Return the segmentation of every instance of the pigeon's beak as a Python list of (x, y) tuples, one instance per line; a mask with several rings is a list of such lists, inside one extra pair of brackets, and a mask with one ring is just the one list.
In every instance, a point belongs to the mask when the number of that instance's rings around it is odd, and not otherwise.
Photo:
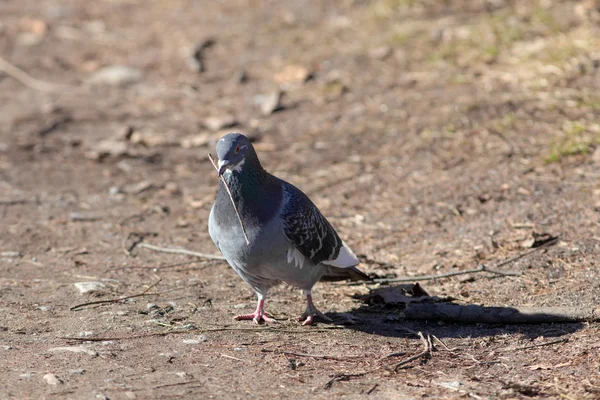
[(219, 160), (218, 163), (218, 176), (221, 177), (225, 171), (226, 171), (229, 165), (229, 161), (223, 160)]

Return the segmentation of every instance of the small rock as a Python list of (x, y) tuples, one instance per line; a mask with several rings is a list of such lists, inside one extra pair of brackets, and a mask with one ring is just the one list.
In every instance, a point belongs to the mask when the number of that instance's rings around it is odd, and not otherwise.
[(22, 373), (24, 374), (20, 374), (19, 377), (22, 378), (26, 379), (30, 379), (34, 376), (33, 375), (32, 373)]
[(248, 304), (244, 303), (239, 303), (241, 304), (237, 304), (232, 307), (235, 309), (240, 309), (244, 308), (248, 306)]
[(369, 57), (379, 60), (383, 60), (390, 56), (392, 53), (392, 49), (388, 46), (380, 46), (369, 51)]
[(122, 193), (120, 188), (116, 186), (111, 186), (108, 191), (109, 195), (114, 196)]
[(91, 282), (79, 282), (74, 284), (75, 287), (79, 290), (81, 294), (93, 293), (94, 292), (101, 291), (105, 289), (105, 285), (101, 282), (93, 281), (89, 281)]
[(213, 131), (217, 131), (221, 129), (228, 128), (235, 126), (239, 123), (238, 122), (233, 115), (224, 115), (220, 116), (215, 116), (204, 119), (204, 126)]
[(303, 83), (308, 80), (311, 76), (310, 71), (306, 67), (299, 65), (288, 65), (279, 72), (274, 75), (274, 79), (276, 83), (282, 84), (286, 84)]
[(175, 144), (173, 141), (164, 135), (159, 134), (151, 132), (134, 132), (130, 137), (130, 141), (135, 144), (140, 144), (149, 147), (167, 146)]
[(180, 146), (187, 149), (190, 148), (203, 147), (208, 145), (210, 137), (206, 134), (196, 134), (198, 135), (193, 135), (183, 138), (180, 142)]
[(176, 227), (180, 228), (184, 228), (190, 226), (190, 221), (184, 218), (178, 218), (178, 219), (176, 223)]
[(63, 383), (61, 379), (57, 376), (54, 374), (49, 374), (51, 373), (43, 375), (43, 378), (46, 383), (50, 385), (58, 385)]
[(249, 78), (247, 72), (243, 70), (235, 74), (233, 78), (233, 82), (236, 84), (243, 84), (247, 82), (248, 82)]
[(7, 351), (10, 350), (14, 349), (13, 348), (12, 346), (4, 345), (3, 344), (2, 348)]
[(281, 102), (282, 92), (278, 90), (266, 95), (257, 96), (254, 101), (259, 104), (261, 111), (263, 115), (271, 115), (272, 113), (283, 109)]
[(100, 84), (118, 86), (130, 84), (138, 82), (142, 80), (143, 74), (141, 70), (125, 66), (115, 65), (105, 67), (96, 72), (90, 79), (89, 82), (93, 84)]
[(200, 335), (193, 339), (184, 339), (182, 343), (192, 345), (199, 344), (206, 341), (207, 340), (205, 336), (204, 335)]
[(0, 252), (0, 256), (6, 258), (18, 258), (23, 254), (17, 251), (6, 251), (1, 253)]
[(139, 194), (152, 188), (154, 185), (152, 182), (145, 180), (137, 183), (133, 184), (126, 185), (123, 189), (124, 192), (128, 194), (135, 194), (133, 195)]
[(95, 160), (100, 160), (108, 156), (119, 157), (128, 154), (128, 144), (125, 142), (112, 139), (107, 140), (103, 140), (97, 143), (94, 148), (87, 152), (86, 155), (89, 158)]
[(55, 347), (57, 348), (52, 348), (47, 351), (52, 352), (64, 352), (83, 353), (89, 355), (92, 357), (94, 357), (98, 356), (98, 353), (94, 350), (83, 347)]
[(94, 335), (94, 332), (90, 331), (83, 331), (79, 333), (79, 337), (90, 337)]
[(87, 370), (79, 368), (81, 369), (75, 369), (69, 370), (69, 374), (74, 375), (82, 375), (86, 373), (86, 371)]
[(173, 195), (177, 195), (182, 193), (180, 188), (179, 187), (175, 182), (167, 182), (166, 184), (165, 182), (164, 190), (169, 193)]
[(461, 385), (462, 384), (458, 381), (452, 381), (448, 382), (442, 382), (438, 383), (438, 385), (449, 389), (456, 389), (460, 387)]
[(37, 309), (43, 312), (47, 312), (51, 310), (53, 308), (50, 306), (38, 306)]
[(135, 129), (131, 126), (123, 126), (123, 127), (119, 129), (116, 135), (116, 139), (121, 140), (129, 140), (133, 134)]

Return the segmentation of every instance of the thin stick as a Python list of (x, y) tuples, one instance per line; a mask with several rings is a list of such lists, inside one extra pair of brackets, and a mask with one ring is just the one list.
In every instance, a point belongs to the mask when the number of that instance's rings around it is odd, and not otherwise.
[(451, 349), (451, 348), (448, 347), (444, 342), (434, 335), (431, 335), (431, 337), (443, 346), (447, 351), (452, 352), (457, 349), (456, 347)]
[(168, 330), (164, 332), (157, 332), (145, 334), (117, 337), (56, 337), (59, 339), (82, 342), (94, 342), (113, 341), (130, 340), (154, 337), (160, 337), (175, 334), (187, 334), (197, 332), (210, 332), (233, 331), (262, 332), (266, 332), (304, 334), (326, 332), (335, 329), (345, 329), (345, 327), (340, 327), (337, 326), (329, 328), (299, 329), (278, 329), (270, 327), (233, 327), (211, 328), (201, 328), (185, 330)]
[(339, 357), (326, 355), (311, 354), (305, 353), (299, 353), (287, 351), (283, 351), (267, 349), (261, 349), (262, 352), (266, 352), (282, 354), (291, 356), (315, 358), (319, 359), (332, 360), (343, 361), (349, 358), (364, 358), (364, 355), (356, 356)]
[(335, 374), (333, 378), (327, 382), (324, 386), (325, 390), (330, 390), (334, 382), (339, 381), (347, 381), (351, 379), (352, 378), (365, 376), (367, 374), (374, 371), (365, 371), (367, 372), (348, 374)]
[[(182, 382), (171, 384), (166, 384), (155, 386), (151, 389), (156, 389), (160, 388), (171, 387), (186, 385), (194, 383), (198, 383), (203, 382), (200, 380), (194, 380), (190, 381)], [(148, 389), (143, 389), (146, 390)]]
[(553, 345), (555, 344), (568, 342), (570, 340), (567, 338), (563, 338), (552, 341), (538, 344), (537, 344), (514, 348), (507, 348), (502, 350), (509, 351), (522, 350), (535, 348), (540, 347)]
[(146, 293), (151, 289), (157, 285), (162, 279), (158, 279), (155, 283), (151, 285), (147, 288), (141, 293), (133, 295), (122, 297), (115, 299), (101, 300), (84, 303), (71, 307), (69, 311), (75, 311), (82, 308), (87, 306), (94, 305), (120, 302), (124, 300), (145, 296), (156, 295), (160, 293)]
[[(247, 234), (240, 215), (229, 188), (223, 176), (222, 175), (219, 177), (223, 184), (229, 196), (236, 214), (238, 218), (246, 243), (248, 246), (250, 243)], [(211, 154), (209, 152), (208, 157), (216, 171), (218, 172), (219, 171), (217, 166), (214, 161)]]
[(50, 83), (34, 78), (24, 71), (0, 57), (0, 70), (29, 88), (39, 91), (46, 92), (59, 92), (73, 89), (66, 85), (62, 85)]
[(219, 260), (226, 260), (223, 256), (207, 254), (203, 253), (196, 252), (184, 249), (172, 248), (167, 248), (155, 246), (147, 243), (142, 242), (137, 245), (137, 247), (141, 247), (160, 252), (177, 254), (181, 254), (193, 256), (201, 258)]
[(236, 357), (235, 357), (224, 354), (221, 354), (221, 357), (227, 358), (239, 361), (245, 362), (247, 361)]
[(413, 361), (420, 358), (431, 354), (432, 346), (429, 345), (430, 341), (429, 334), (427, 341), (421, 332), (419, 332), (419, 336), (421, 339), (425, 348), (422, 352), (415, 355), (405, 360), (400, 362), (395, 366), (395, 370), (397, 371), (400, 367)]
[(436, 275), (429, 275), (409, 277), (405, 277), (384, 279), (374, 279), (370, 281), (345, 282), (339, 283), (334, 283), (334, 285), (354, 286), (358, 285), (367, 284), (390, 283), (403, 282), (428, 281), (473, 273), (488, 272), (498, 275), (507, 276), (520, 276), (522, 272), (516, 271), (502, 271), (490, 268), (482, 264), (477, 268), (467, 270), (450, 272)]
[[(347, 282), (333, 283), (334, 285), (355, 286), (365, 284), (391, 283), (402, 282), (428, 281), (443, 278), (475, 273), (486, 272), (503, 276), (519, 276), (523, 273), (519, 271), (502, 271), (495, 268), (498, 268), (507, 265), (538, 251), (544, 249), (557, 243), (558, 239), (557, 238), (526, 252), (501, 262), (492, 267), (488, 267), (481, 263), (478, 268), (460, 271), (450, 272), (437, 275), (430, 275), (410, 277), (405, 277), (385, 279), (374, 279), (370, 281)], [(368, 260), (379, 265), (389, 266), (390, 264), (374, 260)]]

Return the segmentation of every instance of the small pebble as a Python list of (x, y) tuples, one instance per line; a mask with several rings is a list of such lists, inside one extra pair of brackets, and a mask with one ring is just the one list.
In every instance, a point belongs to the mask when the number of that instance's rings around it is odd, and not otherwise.
[(203, 342), (207, 340), (205, 336), (204, 335), (200, 335), (195, 338), (197, 339), (184, 339), (183, 342), (185, 344), (193, 345), (202, 343)]
[(0, 255), (1, 257), (10, 258), (16, 258), (21, 257), (22, 254), (20, 252), (16, 251), (4, 251), (6, 252), (1, 252)]
[(216, 116), (210, 117), (204, 120), (204, 125), (209, 129), (213, 131), (217, 131), (221, 129), (228, 128), (232, 127), (237, 125), (238, 123), (236, 119), (233, 115), (222, 115), (220, 116)]
[(87, 354), (93, 357), (99, 356), (97, 352), (91, 349), (83, 347), (78, 347), (74, 346), (72, 347), (60, 347), (52, 348), (47, 351), (52, 352), (63, 352), (82, 353)]
[(44, 375), (43, 378), (46, 383), (50, 385), (58, 385), (63, 383), (60, 379), (59, 377), (54, 374), (49, 373)]
[(71, 369), (73, 370), (69, 370), (69, 374), (74, 375), (81, 375), (85, 374), (86, 370), (84, 369)]
[(97, 71), (89, 80), (91, 84), (100, 84), (116, 86), (120, 86), (135, 83), (141, 81), (143, 77), (143, 74), (141, 70), (125, 66), (114, 65), (105, 67)]
[(93, 281), (89, 282), (78, 282), (73, 285), (79, 290), (81, 294), (84, 294), (96, 292), (105, 289), (105, 285), (101, 282)]

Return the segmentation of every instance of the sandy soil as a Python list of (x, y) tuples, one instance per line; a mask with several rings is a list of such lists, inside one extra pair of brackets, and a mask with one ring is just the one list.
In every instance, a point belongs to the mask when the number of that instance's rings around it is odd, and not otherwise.
[[(375, 277), (431, 275), (495, 265), (531, 250), (535, 234), (558, 236), (557, 243), (499, 268), (523, 273), (517, 277), (478, 273), (420, 282), (429, 295), (453, 297), (457, 303), (503, 306), (575, 306), (588, 310), (600, 305), (600, 4), (594, 0), (573, 1), (260, 1), (4, 0), (0, 10), (0, 182), (0, 399), (254, 398), (512, 398), (591, 399), (600, 398), (599, 323), (523, 325), (466, 324), (405, 320), (400, 306), (364, 304), (358, 297), (379, 286), (317, 284), (314, 300), (336, 323), (302, 327), (295, 319), (305, 308), (298, 290), (284, 285), (274, 290), (266, 306), (281, 322), (265, 326), (231, 320), (235, 314), (254, 308), (254, 295), (224, 262), (152, 251), (139, 243), (216, 253), (207, 231), (207, 217), (219, 182), (206, 156), (221, 135), (233, 129), (253, 137), (265, 168), (305, 190), (364, 262), (361, 269)], [(412, 331), (436, 336), (433, 352), (395, 369), (397, 363), (423, 351), (423, 343)], [(75, 283), (97, 282), (95, 291), (82, 295)], [(134, 297), (71, 309), (80, 303)], [(268, 104), (281, 91), (280, 103)]]

